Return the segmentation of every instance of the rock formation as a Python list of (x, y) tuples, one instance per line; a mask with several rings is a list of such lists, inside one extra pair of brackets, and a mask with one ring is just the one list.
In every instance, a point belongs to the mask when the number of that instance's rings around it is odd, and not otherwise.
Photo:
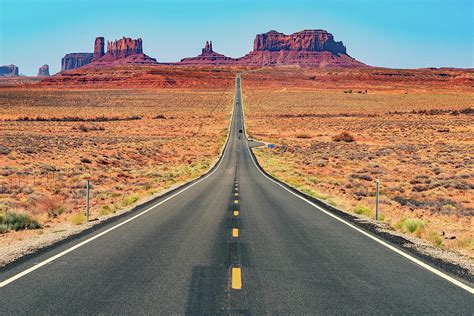
[(49, 77), (50, 75), (49, 70), (49, 66), (46, 64), (44, 65), (39, 68), (38, 75), (40, 77)]
[(212, 41), (206, 41), (204, 48), (202, 49), (202, 53), (201, 55), (211, 54), (213, 52), (212, 45)]
[(81, 67), (88, 64), (92, 62), (93, 58), (93, 54), (91, 53), (70, 53), (65, 55), (62, 59), (61, 66), (62, 64), (61, 71), (62, 71), (74, 69)]
[(273, 30), (266, 33), (260, 34), (257, 35), (254, 41), (254, 51), (278, 51), (282, 50), (303, 51), (327, 51), (336, 54), (346, 54), (346, 49), (342, 42), (335, 42), (332, 34), (324, 30), (307, 30), (288, 35)]
[(97, 37), (95, 40), (93, 57), (95, 61), (96, 60), (97, 60), (104, 56), (104, 44), (105, 42), (104, 37)]
[(105, 67), (117, 65), (138, 64), (144, 65), (149, 64), (157, 64), (156, 59), (149, 57), (143, 53), (142, 38), (134, 39), (124, 37), (121, 39), (107, 42), (107, 52), (104, 54), (103, 48), (104, 40), (101, 36), (95, 39), (94, 60), (88, 67)]
[(141, 54), (143, 53), (142, 40), (141, 38), (135, 39), (127, 38), (123, 37), (122, 39), (107, 42), (107, 54), (115, 57), (116, 58), (123, 58), (132, 55)]
[(334, 41), (333, 35), (324, 30), (306, 30), (289, 35), (273, 31), (257, 35), (254, 41), (254, 50), (237, 61), (242, 65), (268, 66), (277, 65), (298, 65), (308, 67), (361, 67), (365, 65), (351, 57), (347, 54), (346, 49), (342, 42), (338, 42)]
[(214, 52), (212, 46), (212, 41), (206, 41), (206, 42), (201, 54), (195, 57), (185, 58), (180, 61), (180, 64), (193, 65), (231, 65), (235, 63), (236, 59)]
[(6, 65), (0, 66), (0, 76), (19, 76), (19, 74), (18, 67), (12, 64), (10, 65)]
[(74, 69), (85, 66), (90, 67), (105, 67), (117, 65), (138, 64), (157, 64), (156, 60), (148, 56), (143, 53), (142, 38), (134, 39), (122, 37), (124, 38), (112, 42), (108, 41), (107, 44), (107, 52), (104, 51), (105, 41), (103, 37), (96, 37), (94, 44), (94, 53), (72, 53), (65, 56), (62, 61), (62, 71), (67, 70)]

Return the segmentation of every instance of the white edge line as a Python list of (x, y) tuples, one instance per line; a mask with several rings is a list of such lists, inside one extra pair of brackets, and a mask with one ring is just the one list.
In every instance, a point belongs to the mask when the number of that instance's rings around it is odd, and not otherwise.
[[(252, 161), (259, 172), (268, 179), (281, 187), (292, 194), (306, 202), (320, 211), (328, 215), (350, 227), (382, 245), (391, 250), (413, 262), (444, 279), (461, 288), (467, 291), (472, 294), (474, 294), (474, 288), (471, 287), (459, 281), (437, 269), (402, 251), (382, 240), (368, 233), (349, 222), (328, 211), (308, 200), (304, 197), (290, 190), (282, 184), (276, 181), (268, 176), (258, 167), (247, 143), (246, 146), (252, 160)], [(243, 117), (242, 96), (241, 99), (241, 105), (242, 109), (241, 113)]]
[(149, 212), (153, 209), (157, 207), (178, 195), (211, 176), (220, 166), (230, 146), (230, 138), (234, 121), (235, 97), (234, 98), (234, 105), (232, 109), (232, 117), (231, 121), (229, 125), (229, 131), (227, 140), (225, 144), (225, 148), (219, 161), (215, 168), (209, 173), (200, 179), (191, 184), (156, 204), (143, 211), (136, 215), (104, 231), (69, 248), (37, 264), (5, 280), (0, 283), (0, 288), (1, 288), (11, 283), (49, 263), (57, 259), (102, 236), (131, 221)]

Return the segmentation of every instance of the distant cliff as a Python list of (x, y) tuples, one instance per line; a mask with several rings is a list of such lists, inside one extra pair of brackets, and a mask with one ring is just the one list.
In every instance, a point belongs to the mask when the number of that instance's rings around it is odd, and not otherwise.
[(303, 67), (321, 68), (322, 67), (337, 67), (346, 68), (365, 67), (366, 65), (349, 56), (343, 43), (339, 41), (335, 41), (332, 34), (324, 30), (305, 30), (288, 35), (275, 31), (270, 31), (256, 36), (253, 45), (253, 50), (246, 55), (240, 58), (231, 58), (214, 52), (212, 46), (212, 42), (206, 42), (201, 54), (195, 57), (185, 58), (181, 60), (179, 64), (190, 65), (224, 65), (255, 66), (268, 66), (297, 65)]
[(12, 64), (10, 65), (6, 65), (0, 66), (0, 76), (19, 76), (19, 72), (18, 67)]
[(258, 34), (255, 39), (253, 51), (243, 57), (238, 59), (238, 64), (243, 65), (268, 66), (281, 65), (295, 65), (318, 68), (321, 67), (362, 67), (366, 65), (349, 56), (343, 43), (334, 41), (333, 35), (325, 30), (306, 30), (287, 35), (272, 30), (266, 33)]
[(135, 39), (127, 38), (123, 37), (122, 39), (107, 42), (107, 50), (105, 53), (105, 41), (104, 37), (96, 37), (94, 44), (94, 53), (72, 53), (65, 56), (62, 61), (62, 71), (79, 68), (88, 65), (88, 67), (104, 67), (116, 65), (137, 64), (157, 64), (156, 60), (148, 56), (143, 53), (143, 46), (141, 38)]
[(93, 58), (93, 54), (91, 53), (70, 53), (65, 55), (62, 59), (61, 64), (61, 71), (69, 70), (78, 68), (88, 64), (92, 62)]
[[(243, 57), (234, 58), (215, 52), (211, 40), (206, 42), (200, 54), (194, 57), (183, 58), (179, 63), (173, 63), (174, 65), (241, 66), (270, 66), (293, 65), (312, 68), (335, 67), (347, 68), (368, 67), (363, 63), (358, 61), (349, 55), (345, 46), (341, 41), (335, 41), (332, 34), (324, 30), (318, 29), (314, 30), (305, 30), (288, 35), (273, 30), (268, 32), (256, 35), (253, 45), (253, 50)], [(77, 53), (67, 54), (62, 61), (62, 71), (84, 67), (105, 67), (134, 64), (143, 65), (157, 65), (157, 60), (148, 56), (143, 52), (143, 43), (141, 38), (134, 39), (124, 37), (117, 40), (105, 42), (104, 36), (95, 38), (93, 53)]]

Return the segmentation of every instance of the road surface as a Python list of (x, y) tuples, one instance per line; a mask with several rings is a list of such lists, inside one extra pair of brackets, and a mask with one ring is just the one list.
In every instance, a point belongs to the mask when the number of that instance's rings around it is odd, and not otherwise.
[(165, 196), (139, 211), (107, 225), (92, 233), (65, 243), (0, 272), (0, 314), (275, 314), (472, 314), (474, 310), (473, 294), (469, 290), (451, 282), (355, 229), (318, 209), (263, 175), (254, 164), (244, 137), (239, 137), (239, 130), (243, 128), (240, 81), (237, 77), (235, 104), (228, 144), (220, 164), (209, 176), (189, 186), (179, 193)]

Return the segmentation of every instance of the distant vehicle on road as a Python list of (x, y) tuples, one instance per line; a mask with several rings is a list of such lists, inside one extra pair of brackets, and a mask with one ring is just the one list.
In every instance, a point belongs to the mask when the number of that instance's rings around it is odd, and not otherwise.
[(242, 129), (239, 129), (239, 133), (243, 133)]
[(255, 140), (251, 138), (250, 139), (249, 137), (248, 142), (253, 142)]

